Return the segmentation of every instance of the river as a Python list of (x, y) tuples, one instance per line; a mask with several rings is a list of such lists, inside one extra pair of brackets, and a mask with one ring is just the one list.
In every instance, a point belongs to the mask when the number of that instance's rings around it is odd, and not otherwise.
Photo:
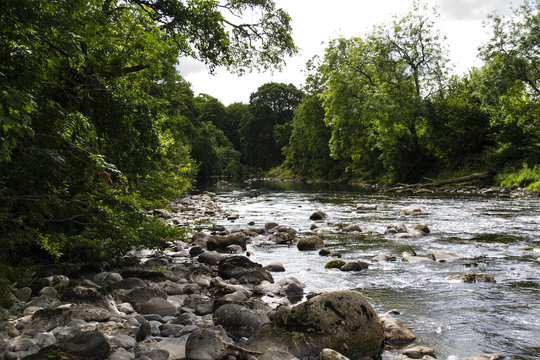
[[(501, 198), (476, 195), (407, 195), (367, 191), (359, 187), (281, 182), (256, 182), (247, 191), (238, 185), (210, 189), (228, 200), (227, 206), (241, 216), (236, 221), (222, 220), (216, 222), (230, 229), (247, 228), (250, 221), (259, 227), (270, 221), (296, 229), (301, 235), (311, 233), (309, 216), (318, 209), (329, 216), (320, 226), (332, 231), (322, 236), (329, 250), (341, 252), (345, 261), (362, 260), (370, 263), (369, 270), (353, 273), (323, 268), (330, 258), (321, 256), (316, 252), (300, 252), (293, 246), (269, 244), (261, 239), (250, 244), (248, 250), (254, 253), (252, 260), (262, 264), (282, 262), (287, 272), (273, 274), (276, 281), (284, 277), (295, 277), (307, 285), (306, 292), (336, 289), (356, 289), (367, 297), (378, 313), (396, 310), (401, 314), (394, 316), (417, 336), (416, 344), (434, 348), (439, 359), (445, 359), (453, 355), (461, 358), (483, 353), (500, 353), (514, 355), (516, 359), (540, 359), (540, 198)], [(403, 221), (409, 228), (416, 224), (426, 223), (432, 232), (428, 235), (410, 239), (400, 239), (384, 234), (387, 224)], [(435, 252), (446, 251), (459, 255), (460, 259), (445, 262), (411, 263), (401, 261), (403, 252), (410, 251), (409, 246), (419, 255), (429, 256)], [(466, 283), (448, 278), (468, 273), (488, 273), (496, 278), (496, 283)], [(408, 217), (400, 216), (400, 210), (411, 206), (420, 207), (427, 215)], [(386, 252), (397, 257), (396, 262), (371, 262), (371, 257)], [(359, 225), (364, 233), (348, 234), (333, 228), (353, 224)], [(362, 212), (355, 211), (358, 204), (377, 204), (377, 210)], [(400, 352), (396, 350), (383, 353), (383, 359), (390, 359)]]

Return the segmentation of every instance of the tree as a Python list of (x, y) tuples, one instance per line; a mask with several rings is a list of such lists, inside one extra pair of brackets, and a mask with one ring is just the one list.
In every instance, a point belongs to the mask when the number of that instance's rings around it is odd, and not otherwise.
[(288, 142), (290, 135), (290, 122), (293, 116), (293, 111), (301, 103), (303, 94), (293, 84), (267, 83), (258, 88), (258, 90), (250, 95), (249, 114), (243, 118), (240, 130), (241, 135), (242, 155), (245, 163), (255, 168), (266, 170), (278, 165), (283, 161), (282, 149)]
[(540, 46), (540, 0), (530, 2), (526, 1), (520, 8), (514, 10), (512, 18), (504, 18), (497, 16), (490, 17), (492, 37), (481, 49), (480, 53), (485, 62), (479, 77), (479, 83), (482, 88), (483, 103), (491, 118), (491, 137), (494, 144), (487, 149), (486, 158), (492, 167), (499, 168), (523, 163), (532, 165), (540, 162), (540, 82), (540, 54), (538, 50)]
[(425, 169), (428, 158), (421, 137), (421, 125), (425, 116), (425, 101), (440, 85), (444, 79), (446, 62), (442, 43), (426, 8), (415, 3), (413, 11), (401, 18), (395, 18), (391, 27), (380, 26), (364, 39), (338, 39), (327, 48), (325, 59), (320, 68), (326, 78), (326, 88), (323, 93), (324, 105), (327, 114), (325, 121), (332, 128), (331, 148), (333, 157), (350, 159), (348, 170), (356, 177), (371, 176), (382, 167), (392, 180), (415, 180)]
[[(167, 238), (180, 236), (179, 232), (166, 228), (156, 219), (143, 215), (141, 208), (160, 206), (190, 187), (193, 175), (190, 141), (197, 135), (197, 110), (190, 87), (176, 72), (174, 67), (179, 56), (193, 56), (206, 62), (210, 69), (223, 65), (238, 71), (248, 68), (279, 66), (286, 55), (296, 52), (290, 33), (290, 18), (270, 0), (199, 0), (195, 1), (157, 0), (7, 0), (0, 2), (0, 207), (0, 244), (11, 262), (25, 255), (48, 255), (58, 260), (70, 261), (117, 256), (131, 247), (158, 246)], [(209, 134), (221, 135), (206, 121), (205, 128)], [(254, 23), (243, 21), (241, 14), (249, 14)]]

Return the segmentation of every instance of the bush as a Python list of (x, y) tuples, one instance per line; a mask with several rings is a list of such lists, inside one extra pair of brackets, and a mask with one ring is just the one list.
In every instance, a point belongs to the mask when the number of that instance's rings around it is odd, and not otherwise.
[(515, 185), (522, 187), (536, 190), (540, 190), (540, 165), (536, 164), (533, 168), (529, 168), (527, 164), (523, 164), (523, 168), (517, 171), (507, 172), (499, 174), (496, 178), (496, 183), (502, 186), (507, 186), (507, 187)]

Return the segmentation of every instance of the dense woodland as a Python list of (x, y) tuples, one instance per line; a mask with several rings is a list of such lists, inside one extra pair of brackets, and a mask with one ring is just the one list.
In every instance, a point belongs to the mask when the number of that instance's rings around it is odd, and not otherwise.
[[(182, 237), (182, 230), (167, 228), (141, 210), (159, 207), (193, 187), (197, 178), (273, 172), (286, 176), (323, 179), (375, 181), (388, 183), (405, 182), (480, 171), (491, 171), (500, 185), (540, 186), (540, 0), (526, 3), (507, 18), (492, 16), (486, 24), (493, 37), (479, 50), (485, 65), (464, 75), (454, 75), (448, 60), (444, 39), (434, 26), (435, 15), (420, 3), (415, 2), (409, 14), (397, 17), (361, 38), (335, 39), (320, 56), (307, 63), (308, 73), (304, 88), (272, 82), (253, 90), (249, 104), (236, 103), (226, 106), (210, 95), (194, 93), (175, 67), (180, 57), (192, 57), (205, 61), (210, 71), (221, 65), (239, 73), (280, 66), (285, 58), (298, 52), (291, 35), (291, 19), (270, 0), (59, 0), (5, 0), (0, 3), (0, 237), (2, 271), (8, 278), (17, 265), (23, 268), (40, 257), (62, 262), (98, 260), (114, 257), (133, 247), (156, 246), (168, 239)], [(244, 23), (238, 15), (249, 13), (253, 23)]]

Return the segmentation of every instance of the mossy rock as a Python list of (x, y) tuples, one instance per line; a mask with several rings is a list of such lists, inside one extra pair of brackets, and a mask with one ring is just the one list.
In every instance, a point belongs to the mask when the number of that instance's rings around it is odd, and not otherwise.
[(339, 269), (346, 264), (346, 261), (345, 261), (341, 259), (333, 259), (335, 260), (331, 260), (325, 265), (325, 269), (331, 269), (335, 268)]

